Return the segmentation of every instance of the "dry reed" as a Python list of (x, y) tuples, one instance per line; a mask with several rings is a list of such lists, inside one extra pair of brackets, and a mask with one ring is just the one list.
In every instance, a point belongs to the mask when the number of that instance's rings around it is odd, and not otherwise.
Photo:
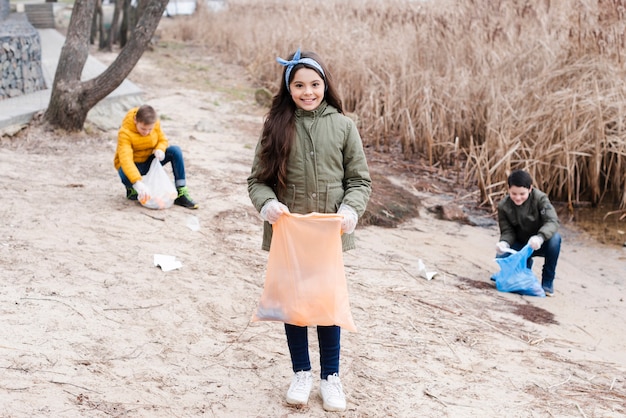
[(467, 187), (479, 186), (481, 203), (493, 206), (503, 195), (506, 176), (512, 169), (525, 168), (533, 175), (536, 185), (556, 200), (567, 201), (571, 209), (578, 202), (614, 201), (626, 208), (626, 139), (624, 61), (626, 0), (443, 0), (421, 1), (399, 0), (311, 0), (304, 2), (277, 0), (229, 0), (227, 9), (216, 13), (201, 9), (192, 17), (179, 19), (162, 34), (163, 39), (199, 43), (225, 61), (242, 65), (257, 84), (275, 92), (282, 68), (273, 61), (276, 56), (285, 57), (299, 46), (319, 53), (330, 66), (347, 110), (358, 115), (360, 131), (366, 144), (407, 159), (424, 158), (432, 165), (459, 171)]

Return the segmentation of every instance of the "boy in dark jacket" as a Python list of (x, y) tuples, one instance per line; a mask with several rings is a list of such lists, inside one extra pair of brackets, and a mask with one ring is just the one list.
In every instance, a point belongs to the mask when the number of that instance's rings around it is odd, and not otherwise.
[(500, 231), (500, 240), (496, 245), (497, 257), (505, 257), (511, 254), (506, 251), (510, 248), (519, 251), (528, 243), (534, 251), (528, 261), (528, 268), (532, 267), (532, 257), (539, 256), (544, 257), (544, 263), (542, 271), (542, 286), (547, 296), (554, 296), (554, 290), (553, 283), (561, 245), (561, 235), (557, 232), (559, 225), (557, 213), (546, 194), (532, 187), (532, 180), (530, 174), (522, 170), (517, 170), (512, 172), (508, 178), (508, 195), (498, 204), (498, 220)]

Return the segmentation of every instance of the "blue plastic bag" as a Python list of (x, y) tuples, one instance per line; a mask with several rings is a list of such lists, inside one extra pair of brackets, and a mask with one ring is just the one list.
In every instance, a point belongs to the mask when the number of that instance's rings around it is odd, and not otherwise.
[(509, 292), (532, 296), (545, 297), (545, 292), (533, 272), (527, 266), (527, 261), (533, 252), (533, 250), (528, 244), (518, 252), (503, 258), (496, 258), (496, 261), (499, 265), (501, 270), (494, 275), (497, 290), (504, 292)]

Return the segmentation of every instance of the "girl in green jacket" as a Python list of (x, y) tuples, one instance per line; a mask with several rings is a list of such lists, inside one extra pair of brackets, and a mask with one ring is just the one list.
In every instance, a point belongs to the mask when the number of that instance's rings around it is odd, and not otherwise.
[[(354, 247), (353, 235), (359, 216), (363, 216), (371, 191), (371, 180), (360, 136), (354, 122), (343, 114), (343, 108), (330, 74), (317, 54), (298, 50), (286, 60), (276, 58), (284, 68), (278, 93), (274, 97), (258, 143), (250, 175), (247, 180), (250, 199), (264, 221), (263, 249), (268, 250), (271, 242), (272, 226), (284, 213), (337, 213), (343, 215), (342, 228), (342, 246), (345, 251)], [(325, 411), (344, 411), (347, 405), (339, 376), (340, 326), (318, 326), (317, 331), (320, 349), (320, 393)], [(307, 404), (312, 385), (312, 376), (309, 355), (307, 327), (284, 324), (294, 375), (286, 397), (287, 403), (294, 405)]]

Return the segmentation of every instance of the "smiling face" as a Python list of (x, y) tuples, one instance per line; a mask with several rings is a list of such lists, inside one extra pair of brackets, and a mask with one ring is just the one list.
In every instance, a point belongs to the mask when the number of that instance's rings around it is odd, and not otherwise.
[(319, 106), (324, 97), (325, 85), (323, 78), (314, 70), (306, 67), (297, 70), (293, 76), (292, 80), (289, 84), (291, 97), (298, 108), (308, 111), (313, 111)]
[(517, 186), (509, 186), (509, 195), (511, 200), (518, 206), (522, 205), (528, 198), (531, 190), (532, 190), (532, 186), (529, 188)]

